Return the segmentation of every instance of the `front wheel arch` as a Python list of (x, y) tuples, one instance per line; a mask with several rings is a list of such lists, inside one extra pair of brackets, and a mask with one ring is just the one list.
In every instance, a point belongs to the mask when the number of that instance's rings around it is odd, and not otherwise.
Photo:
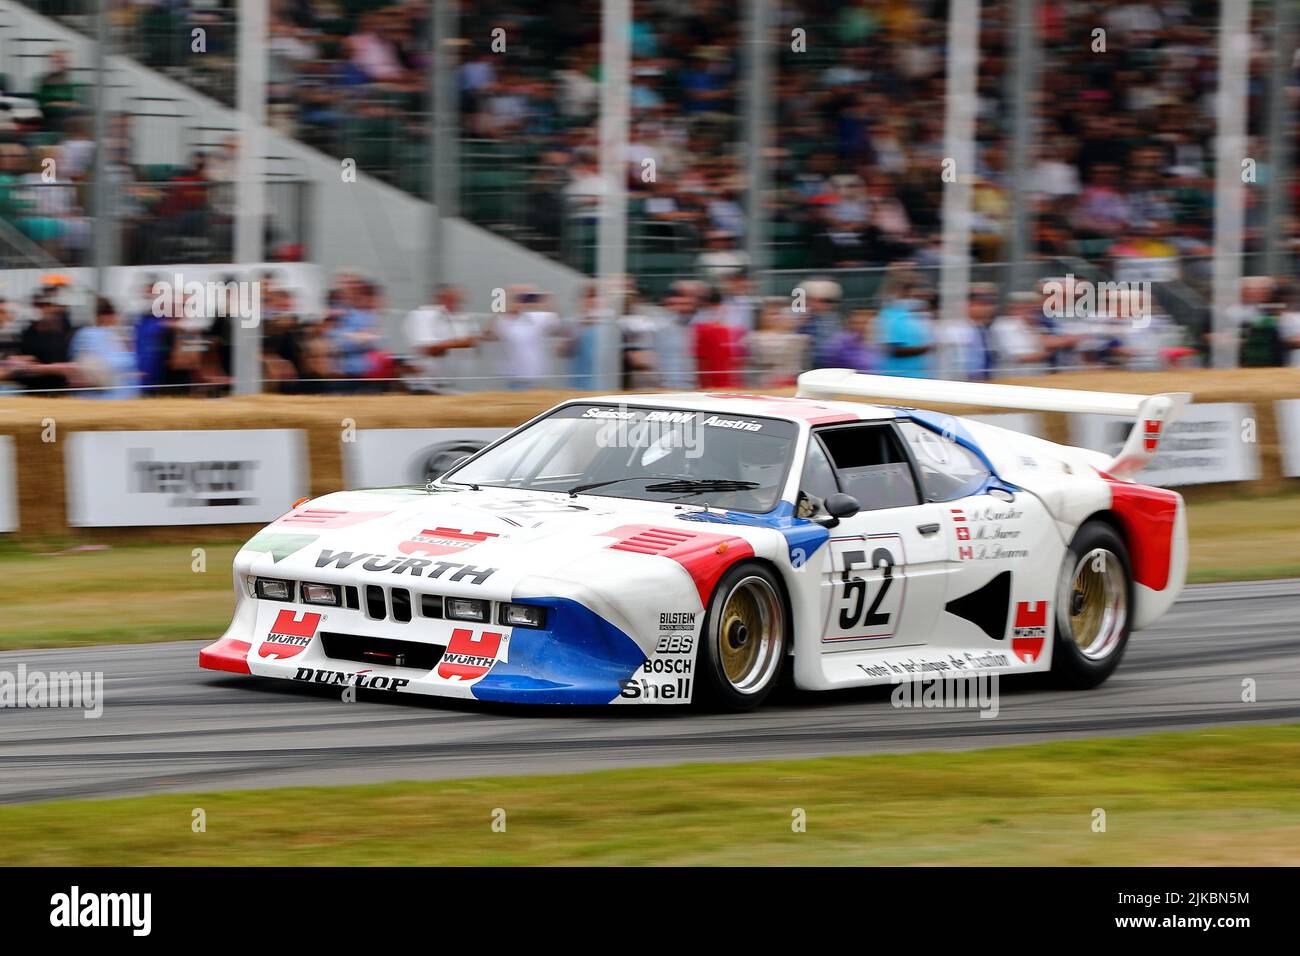
[[(741, 711), (758, 708), (776, 689), (786, 673), (794, 642), (793, 623), (788, 583), (772, 562), (759, 558), (736, 561), (718, 580), (706, 606), (695, 661), (695, 701), (710, 709)], [(728, 602), (738, 590), (762, 592), (770, 588), (772, 602), (768, 612), (777, 620), (779, 645), (771, 651), (770, 657), (764, 657), (760, 647), (759, 660), (771, 662), (770, 672), (763, 666), (763, 676), (757, 687), (740, 691), (727, 675), (720, 644), (725, 636), (717, 629)]]

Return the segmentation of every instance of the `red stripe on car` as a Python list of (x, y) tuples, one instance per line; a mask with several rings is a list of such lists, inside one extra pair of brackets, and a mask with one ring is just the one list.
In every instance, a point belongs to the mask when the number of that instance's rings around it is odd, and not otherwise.
[(678, 562), (691, 576), (697, 588), (702, 605), (706, 606), (718, 579), (735, 562), (755, 555), (752, 546), (741, 537), (658, 527), (649, 525), (625, 525), (604, 533), (605, 536), (619, 538), (609, 549), (665, 557)]
[(1162, 591), (1168, 586), (1179, 497), (1178, 493), (1162, 488), (1120, 481), (1101, 471), (1111, 490), (1113, 510), (1121, 522), (1129, 545), (1133, 577), (1136, 582), (1157, 591)]
[(248, 662), (248, 655), (251, 649), (251, 643), (233, 638), (223, 638), (199, 651), (199, 664), (201, 668), (224, 671), (246, 675), (251, 674)]

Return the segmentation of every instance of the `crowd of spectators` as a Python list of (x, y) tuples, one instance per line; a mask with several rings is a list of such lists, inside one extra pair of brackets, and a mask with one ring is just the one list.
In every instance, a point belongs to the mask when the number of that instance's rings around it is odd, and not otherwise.
[[(1035, 144), (1029, 175), (1032, 254), (1049, 259), (1073, 256), (1169, 273), (1178, 258), (1207, 255), (1211, 236), (1213, 104), (1217, 65), (1216, 4), (1046, 0), (1038, 6), (1042, 93), (1034, 98)], [(798, 0), (780, 5), (773, 40), (777, 61), (770, 212), (775, 222), (776, 266), (791, 268), (848, 268), (937, 259), (945, 93), (946, 3), (909, 0)], [(743, 266), (745, 184), (741, 126), (743, 21), (731, 3), (641, 0), (633, 27), (630, 135), (626, 155), (635, 240), (644, 249), (692, 254), (674, 261), (684, 276)], [(512, 159), (530, 170), (517, 203), (521, 239), (586, 235), (604, 184), (598, 174), (599, 2), (579, 0), (560, 11), (539, 12), (533, 4), (462, 5), (459, 86), (463, 134), (468, 140), (508, 144)], [(403, 166), (402, 143), (422, 149), (427, 132), (428, 21), (425, 3), (361, 4), (349, 21), (328, 5), (303, 0), (279, 8), (272, 24), (273, 108), (295, 134), (329, 149), (360, 151), (359, 165), (385, 173)], [(972, 230), (975, 257), (990, 263), (1007, 258), (1011, 202), (1008, 163), (1010, 104), (1005, 93), (1014, 40), (1006, 4), (983, 4), (981, 22)], [(1257, 23), (1251, 67), (1250, 129), (1263, 129), (1267, 23)], [(1250, 191), (1246, 245), (1258, 245), (1262, 209)], [(470, 203), (470, 211), (510, 218), (500, 203)], [(498, 29), (506, 48), (491, 46)]]
[[(1048, 317), (1040, 288), (1012, 293), (976, 282), (963, 320), (939, 322), (931, 279), (939, 254), (947, 5), (941, 0), (793, 0), (779, 5), (772, 37), (776, 58), (770, 213), (776, 266), (803, 275), (867, 268), (885, 279), (865, 296), (823, 278), (806, 283), (806, 304), (758, 297), (744, 250), (743, 17), (721, 0), (637, 0), (632, 37), (631, 127), (624, 155), (633, 224), (628, 259), (645, 296), (628, 295), (618, 322), (626, 384), (677, 387), (784, 384), (805, 367), (841, 365), (900, 374), (974, 378), (1084, 366), (1151, 368), (1190, 361), (1208, 348), (1204, 335), (1175, 327), (1157, 306), (1148, 323), (1124, 325)], [(1083, 259), (1118, 279), (1205, 282), (1212, 234), (1214, 99), (1217, 65), (1217, 3), (1041, 0), (1035, 27), (1041, 51), (1027, 192), (1035, 277)], [(598, 152), (600, 0), (577, 0), (558, 9), (508, 0), (490, 5), (460, 4), (457, 89), (467, 171), (487, 144), (499, 145), (496, 185), (510, 202), (465, 203), (468, 216), (511, 220), (516, 238), (568, 256), (572, 236), (591, 237), (603, 188)], [(496, 363), (491, 375), (514, 386), (594, 382), (608, 322), (593, 288), (567, 311), (540, 290), (512, 288), (503, 314), (466, 316), (453, 289), (388, 328), (377, 284), (345, 275), (334, 284), (324, 316), (300, 317), (287, 289), (268, 297), (264, 378), (276, 388), (307, 391), (385, 387), (451, 388)], [(421, 0), (272, 0), (268, 42), (270, 121), (279, 129), (415, 191), (427, 187), (430, 38), (429, 5)], [(85, 263), (90, 244), (88, 177), (95, 153), (81, 86), (62, 51), (23, 99), (5, 88), (0, 119), (0, 217), (67, 263)], [(130, 161), (130, 118), (116, 114), (104, 146), (128, 262), (177, 260), (186, 242), (207, 243), (220, 260), (229, 248), (234, 139), (149, 182)], [(977, 268), (1007, 259), (1011, 216), (1009, 75), (1015, 37), (1008, 4), (982, 4), (973, 171), (972, 246)], [(1286, 278), (1251, 280), (1233, 322), (1241, 358), (1249, 364), (1295, 363), (1296, 283)], [(221, 391), (229, 381), (228, 341), (213, 335), (212, 358), (135, 350), (137, 383)], [(119, 10), (119, 27), (144, 26), (163, 7), (174, 31), (229, 18), (231, 6), (143, 3)], [(1262, 130), (1269, 63), (1267, 10), (1253, 24), (1247, 128)], [(1262, 232), (1261, 190), (1247, 189), (1246, 245), (1257, 252)], [(9, 383), (33, 380), (9, 359)], [(1284, 231), (1293, 248), (1300, 231), (1292, 213)], [(51, 321), (28, 323), (54, 342)], [(122, 328), (141, 328), (128, 307)]]
[[(819, 276), (804, 279), (790, 297), (760, 297), (744, 272), (727, 273), (716, 282), (678, 280), (656, 301), (637, 295), (633, 282), (626, 283), (617, 315), (602, 302), (596, 284), (584, 285), (570, 309), (562, 310), (550, 294), (524, 284), (507, 288), (501, 310), (480, 315), (464, 310), (464, 293), (456, 286), (442, 286), (429, 304), (402, 315), (389, 312), (379, 284), (356, 273), (335, 276), (320, 315), (304, 312), (297, 291), (273, 271), (258, 276), (262, 388), (295, 395), (391, 392), (458, 393), (487, 388), (674, 389), (783, 388), (809, 368), (832, 367), (891, 375), (977, 381), (1085, 369), (1154, 370), (1197, 366), (1211, 345), (1171, 322), (1153, 300), (1139, 313), (1110, 310), (1087, 315), (1053, 315), (1046, 286), (1000, 299), (996, 285), (974, 282), (960, 318), (939, 318), (936, 290), (913, 263), (894, 265), (874, 303), (846, 302), (840, 284)], [(246, 318), (233, 306), (217, 308), (159, 292), (159, 276), (141, 271), (139, 289), (118, 302), (96, 296), (89, 321), (73, 325), (68, 277), (50, 274), (24, 304), (0, 299), (0, 390), (53, 392), (72, 389), (87, 397), (125, 398), (149, 394), (216, 396), (230, 392), (236, 322)], [(1252, 275), (1243, 282), (1243, 300), (1229, 322), (1230, 345), (1242, 367), (1300, 366), (1300, 285)], [(238, 277), (224, 276), (214, 286), (235, 289)]]
[[(172, 295), (170, 277), (141, 272), (139, 288), (118, 298), (93, 296), (90, 319), (79, 325), (72, 320), (77, 294), (66, 275), (48, 274), (26, 303), (11, 302), (0, 296), (0, 391), (67, 392), (90, 398), (125, 398), (149, 395), (212, 397), (229, 393), (233, 377), (236, 323), (250, 321), (258, 327), (261, 340), (261, 374), (265, 389), (293, 393), (381, 391), (391, 386), (395, 367), (392, 353), (384, 350), (379, 315), (382, 299), (375, 283), (351, 274), (340, 275), (332, 287), (324, 315), (302, 315), (294, 291), (275, 272), (258, 275), (257, 312), (245, 315), (232, 300), (218, 305), (209, 290)], [(239, 279), (231, 274), (211, 283), (220, 294), (238, 295)]]
[[(48, 69), (35, 78), (29, 90), (17, 90), (8, 75), (0, 71), (0, 221), (67, 267), (90, 264), (92, 257), (93, 173), (97, 153), (87, 79), (78, 79), (68, 52), (56, 46), (45, 57)], [(122, 111), (108, 114), (104, 147), (106, 208), (114, 225), (111, 256), (119, 264), (228, 262), (232, 259), (237, 137), (230, 135), (211, 147), (193, 150), (182, 163), (144, 164), (133, 161), (133, 116)], [(268, 235), (268, 259), (291, 262), (302, 257), (303, 249), (296, 236), (281, 234), (272, 218)]]
[[(1035, 25), (1041, 53), (1028, 184), (1032, 255), (1048, 260), (1080, 256), (1131, 273), (1201, 276), (1210, 245), (1218, 3), (1189, 0), (1162, 4), (1121, 0), (1041, 0)], [(779, 5), (771, 39), (775, 60), (770, 205), (776, 267), (797, 270), (883, 266), (905, 259), (928, 265), (937, 260), (946, 78), (947, 3), (941, 0), (792, 0)], [(576, 0), (557, 9), (519, 0), (459, 5), (458, 86), (466, 214), (544, 249), (589, 265), (595, 205), (605, 185), (597, 172), (601, 6), (599, 0)], [(630, 135), (626, 150), (635, 270), (707, 277), (715, 269), (744, 267), (743, 15), (722, 0), (637, 0), (631, 39)], [(269, 116), (273, 126), (413, 191), (427, 189), (431, 24), (424, 0), (272, 0), (269, 27)], [(981, 262), (1001, 262), (1008, 256), (1011, 201), (1008, 162), (1011, 105), (1006, 92), (1015, 39), (1008, 3), (981, 4), (974, 169), (958, 173), (973, 176), (972, 251)], [(180, 4), (161, 0), (124, 6), (118, 27), (133, 35), (188, 38), (195, 27), (213, 33), (214, 55), (176, 57), (175, 70), (210, 71), (214, 59), (227, 68), (233, 4)], [(1263, 130), (1269, 60), (1267, 10), (1253, 23), (1248, 128)], [(1247, 249), (1261, 241), (1262, 208), (1256, 190), (1247, 191)], [(70, 105), (73, 88), (53, 70), (43, 103)], [(168, 44), (151, 43), (141, 56), (151, 63)], [(73, 0), (32, 0), (38, 6)]]
[[(421, 358), (407, 385), (417, 390), (454, 391), (483, 386), (532, 387), (556, 384), (589, 391), (600, 380), (599, 355), (607, 346), (623, 357), (616, 386), (626, 389), (780, 388), (792, 385), (799, 372), (816, 367), (848, 368), (881, 374), (977, 381), (1085, 369), (1157, 370), (1197, 365), (1207, 344), (1173, 323), (1153, 300), (1131, 313), (1116, 303), (1096, 314), (1053, 316), (1046, 287), (1014, 294), (1001, 303), (995, 285), (974, 282), (964, 314), (958, 319), (939, 319), (935, 290), (910, 261), (894, 265), (874, 307), (845, 301), (839, 284), (823, 277), (803, 280), (796, 296), (758, 297), (743, 272), (729, 273), (715, 284), (697, 280), (678, 280), (656, 303), (638, 297), (630, 287), (616, 322), (602, 309), (595, 284), (584, 287), (571, 313), (555, 312), (549, 296), (527, 287), (510, 289), (504, 314), (479, 318), (462, 312), (460, 290), (444, 288), (435, 303), (409, 314), (404, 327), (409, 351)], [(1267, 277), (1250, 277), (1230, 334), (1242, 366), (1300, 365), (1300, 285), (1282, 287)], [(488, 355), (479, 351), (489, 342), (496, 346)]]

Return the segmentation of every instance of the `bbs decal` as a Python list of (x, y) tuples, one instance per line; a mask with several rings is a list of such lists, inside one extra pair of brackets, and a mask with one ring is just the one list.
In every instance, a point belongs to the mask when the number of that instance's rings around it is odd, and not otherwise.
[(694, 636), (687, 634), (667, 634), (659, 637), (656, 647), (656, 654), (689, 654), (694, 648)]

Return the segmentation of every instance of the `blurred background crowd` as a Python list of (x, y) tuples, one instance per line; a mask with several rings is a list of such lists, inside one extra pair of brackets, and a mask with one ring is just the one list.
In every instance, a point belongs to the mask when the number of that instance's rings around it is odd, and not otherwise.
[[(775, 8), (777, 34), (810, 38), (777, 46), (766, 262), (748, 261), (741, 120), (743, 17), (725, 0), (635, 0), (631, 42), (630, 127), (625, 159), (629, 202), (628, 296), (617, 319), (625, 385), (780, 385), (806, 367), (841, 365), (904, 374), (975, 378), (1093, 366), (1147, 368), (1201, 365), (1206, 357), (1213, 215), (1218, 1), (1039, 0), (1034, 24), (1041, 59), (1028, 173), (1030, 270), (1010, 273), (1009, 90), (1015, 40), (1010, 2), (981, 3), (971, 234), (974, 282), (964, 320), (937, 320), (948, 5), (942, 0), (782, 0)], [(606, 184), (599, 171), (600, 0), (551, 5), (504, 0), (458, 6), (459, 205), (464, 218), (589, 275), (595, 268), (597, 207)], [(266, 279), (263, 375), (269, 389), (406, 388), (454, 388), (471, 373), (521, 385), (591, 382), (598, 297), (589, 289), (566, 302), (540, 289), (510, 288), (503, 312), (468, 315), (458, 290), (443, 289), (421, 309), (389, 308), (380, 277), (336, 276), (323, 314), (304, 315), (291, 290)], [(429, 192), (431, 6), (422, 0), (271, 0), (268, 37), (268, 123), (276, 130), (418, 197)], [(0, 223), (69, 267), (87, 263), (90, 235), (87, 185), (96, 153), (87, 89), (62, 49), (50, 49), (38, 79), (19, 90), (0, 68)], [(225, 134), (176, 164), (141, 164), (133, 117), (111, 113), (103, 148), (125, 265), (230, 262), (237, 140)], [(122, 53), (222, 103), (234, 103), (236, 10), (231, 0), (122, 0), (111, 7)], [(1297, 204), (1300, 179), (1289, 177), (1281, 249), (1265, 250), (1262, 189), (1245, 190), (1246, 285), (1234, 323), (1243, 364), (1295, 364), (1300, 346)], [(1150, 321), (1064, 320), (1045, 315), (1041, 281), (1065, 274), (1155, 283)], [(133, 349), (136, 385), (182, 384), (217, 393), (229, 379), (229, 336), (215, 326), (192, 331), (210, 343), (197, 367), (159, 369), (139, 301), (104, 304)], [(35, 353), (18, 345), (59, 296), (45, 287), (21, 301), (0, 302), (0, 388), (55, 381), (29, 369)], [(1264, 155), (1272, 5), (1255, 4), (1248, 64), (1248, 154)], [(79, 0), (33, 0), (27, 5), (89, 34), (96, 5)], [(301, 233), (272, 220), (266, 258), (285, 262), (311, 258)], [(40, 366), (75, 366), (71, 329), (64, 350), (48, 339)], [(191, 56), (195, 29), (204, 31), (205, 55)], [(1290, 62), (1286, 88), (1300, 91), (1297, 63)], [(1098, 26), (1112, 47), (1097, 56)]]
[[(1202, 0), (1156, 3), (1042, 1), (1037, 26), (1044, 64), (1032, 174), (1036, 252), (1092, 258), (1208, 255), (1213, 204), (1212, 149), (1218, 3)], [(932, 0), (791, 0), (778, 5), (781, 30), (816, 29), (805, 50), (780, 49), (772, 211), (777, 220), (778, 268), (846, 267), (936, 256), (940, 194), (932, 180), (943, 155), (946, 4)], [(595, 173), (599, 98), (600, 2), (581, 0), (555, 8), (510, 0), (460, 6), (460, 31), (465, 38), (488, 38), (503, 30), (506, 56), (486, 42), (464, 41), (458, 81), (470, 215), (542, 249), (579, 257), (590, 248), (579, 236), (601, 184)], [(705, 249), (737, 250), (743, 239), (743, 165), (733, 146), (739, 139), (741, 18), (733, 1), (638, 0), (634, 7), (629, 178), (636, 220), (649, 247), (682, 256), (663, 273), (685, 272)], [(279, 0), (271, 5), (269, 114), (272, 126), (414, 192), (427, 188), (429, 5), (421, 0)], [(117, 6), (116, 17), (138, 59), (230, 103), (234, 96), (232, 3), (149, 0)], [(1008, 214), (1006, 90), (1014, 34), (1003, 2), (981, 5), (975, 252), (982, 261), (1002, 261)], [(35, 97), (43, 116), (37, 130), (85, 160), (87, 131), (76, 123), (76, 88), (56, 52)], [(1255, 121), (1263, 109), (1269, 12), (1257, 13), (1250, 102)], [(191, 175), (216, 182), (228, 169), (221, 156), (195, 157)], [(35, 6), (78, 22), (78, 0), (36, 0)], [(1250, 201), (1247, 242), (1258, 242), (1258, 201)], [(194, 28), (206, 30), (207, 54), (189, 55)], [(1098, 25), (1114, 40), (1109, 55), (1095, 55)], [(654, 182), (639, 175), (645, 158), (656, 161)], [(69, 179), (86, 172), (74, 159)]]
[[(399, 333), (389, 334), (383, 289), (357, 273), (336, 276), (323, 315), (306, 314), (295, 290), (272, 271), (259, 275), (263, 389), (295, 394), (411, 392), (457, 393), (483, 387), (597, 389), (602, 335), (616, 335), (618, 388), (635, 389), (783, 388), (805, 369), (832, 367), (895, 375), (977, 381), (1078, 369), (1153, 370), (1199, 366), (1199, 351), (1187, 333), (1158, 310), (1136, 317), (1051, 317), (1042, 305), (1051, 296), (1042, 290), (1014, 294), (1000, 306), (995, 284), (974, 283), (965, 318), (955, 322), (936, 318), (936, 296), (924, 273), (905, 261), (889, 269), (878, 307), (846, 305), (838, 282), (810, 277), (790, 296), (757, 296), (743, 270), (727, 274), (714, 283), (694, 279), (675, 282), (658, 300), (641, 296), (629, 285), (623, 313), (609, 321), (593, 283), (566, 309), (547, 292), (523, 285), (508, 288), (501, 313), (466, 312), (462, 289), (443, 285), (428, 304), (397, 317)], [(155, 283), (167, 278), (143, 271), (139, 291), (120, 303), (98, 296), (93, 324), (75, 328), (64, 300), (67, 277), (49, 274), (28, 303), (0, 300), (0, 391), (78, 389), (81, 396), (125, 399), (163, 388), (167, 394), (218, 396), (231, 391), (234, 324), (242, 321), (233, 307), (215, 320), (166, 297), (161, 309)], [(1257, 275), (1247, 279), (1234, 344), (1243, 367), (1300, 366), (1300, 289)]]

